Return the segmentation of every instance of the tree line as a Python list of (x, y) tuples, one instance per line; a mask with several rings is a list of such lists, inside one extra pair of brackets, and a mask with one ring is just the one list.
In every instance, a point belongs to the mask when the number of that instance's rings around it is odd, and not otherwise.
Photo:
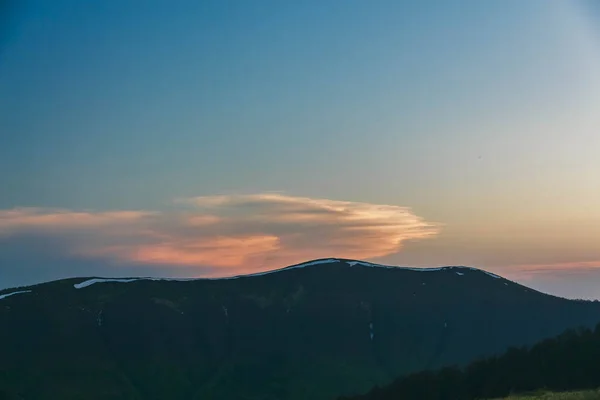
[(448, 367), (433, 371), (425, 371), (401, 377), (385, 387), (375, 387), (366, 394), (354, 397), (341, 397), (337, 400), (468, 400), (498, 398), (514, 394), (544, 389), (554, 391), (589, 389), (600, 387), (600, 323), (593, 330), (584, 328), (569, 330), (555, 338), (547, 339), (531, 347), (510, 348), (503, 355), (490, 357), (476, 361), (463, 368), (455, 367)]

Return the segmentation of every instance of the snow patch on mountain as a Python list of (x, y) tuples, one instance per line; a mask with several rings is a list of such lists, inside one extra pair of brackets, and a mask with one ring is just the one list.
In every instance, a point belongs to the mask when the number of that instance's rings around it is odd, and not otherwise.
[(236, 276), (227, 278), (208, 278), (211, 279), (217, 280), (220, 279), (234, 279), (242, 277), (260, 276), (283, 271), (294, 269), (302, 268), (315, 265), (341, 262), (341, 260), (333, 258), (328, 259), (324, 259), (312, 261), (291, 266), (279, 269), (268, 271), (245, 275)]
[(92, 285), (96, 283), (113, 282), (117, 282), (126, 283), (136, 281), (144, 278), (121, 279), (117, 279), (93, 278), (77, 284), (73, 284), (76, 289), (81, 289)]
[(10, 296), (12, 296), (17, 294), (28, 293), (33, 292), (30, 290), (26, 290), (22, 291), (12, 292), (11, 293), (0, 295), (0, 300), (1, 300)]
[(478, 270), (482, 272), (483, 272), (488, 275), (496, 279), (501, 279), (503, 278), (499, 276), (490, 272), (482, 270)]
[(352, 267), (358, 265), (359, 265), (367, 267), (386, 268), (386, 269), (399, 268), (397, 267), (390, 266), (384, 265), (371, 263), (363, 261), (346, 261), (346, 263)]
[(453, 268), (451, 267), (443, 267), (423, 268), (405, 267), (393, 266), (371, 263), (363, 261), (346, 261), (347, 265), (354, 266), (359, 265), (367, 267), (372, 267), (390, 269), (398, 269), (415, 271), (424, 272), (439, 271), (443, 270), (447, 268)]
[(77, 289), (85, 288), (96, 283), (115, 282), (126, 283), (143, 280), (146, 281), (182, 281), (205, 280), (223, 280), (234, 279), (257, 276), (265, 275), (291, 269), (301, 268), (309, 266), (327, 263), (340, 262), (338, 259), (323, 259), (295, 265), (281, 269), (262, 272), (251, 274), (228, 277), (212, 278), (162, 278), (146, 277), (122, 279), (114, 278), (94, 278), (73, 285)]
[[(378, 264), (362, 261), (346, 261), (347, 264), (351, 266), (361, 265), (361, 266), (382, 268), (391, 269), (397, 269), (414, 271), (423, 272), (431, 272), (448, 270), (457, 269), (467, 270), (478, 271), (482, 272), (494, 278), (498, 279), (502, 279), (502, 277), (487, 271), (471, 267), (459, 266), (430, 267), (419, 268), (413, 267), (407, 267), (393, 266)], [(464, 275), (464, 272), (454, 271), (458, 275)]]

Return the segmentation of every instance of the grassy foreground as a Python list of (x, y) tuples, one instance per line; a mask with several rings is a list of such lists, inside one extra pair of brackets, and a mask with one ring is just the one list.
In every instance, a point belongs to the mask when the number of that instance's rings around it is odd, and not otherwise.
[(505, 398), (505, 400), (600, 400), (600, 390), (595, 390), (591, 391), (571, 392), (554, 393), (550, 392), (544, 392), (535, 394), (519, 395), (515, 395)]

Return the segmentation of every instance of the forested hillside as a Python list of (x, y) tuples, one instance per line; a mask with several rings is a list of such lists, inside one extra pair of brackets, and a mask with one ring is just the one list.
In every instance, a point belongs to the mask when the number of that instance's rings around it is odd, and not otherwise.
[(511, 394), (543, 389), (559, 392), (570, 390), (590, 389), (600, 387), (600, 323), (594, 330), (586, 329), (569, 330), (555, 338), (545, 340), (531, 347), (511, 348), (501, 356), (488, 358), (474, 362), (462, 369), (454, 367), (416, 373), (398, 379), (390, 385), (381, 388), (375, 387), (366, 395), (354, 397), (342, 397), (338, 400), (410, 400), (414, 399), (425, 400), (467, 400), (504, 397)]

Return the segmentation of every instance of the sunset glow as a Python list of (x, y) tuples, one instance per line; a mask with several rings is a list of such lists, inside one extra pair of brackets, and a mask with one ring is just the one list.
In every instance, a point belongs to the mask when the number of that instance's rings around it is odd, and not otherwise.
[(430, 267), (460, 265), (482, 268), (536, 288), (569, 297), (600, 298), (600, 7), (591, 0), (380, 2), (349, 1), (251, 2), (191, 2), (175, 6), (160, 1), (144, 7), (131, 0), (96, 3), (61, 0), (43, 2), (26, 0), (9, 9), (0, 38), (0, 288), (74, 276), (95, 275), (220, 276), (272, 269), (320, 257), (350, 258), (401, 266)]
[(410, 209), (402, 207), (267, 194), (249, 195), (196, 198), (187, 201), (198, 209), (195, 213), (189, 210), (166, 212), (118, 211), (97, 213), (60, 210), (24, 209), (0, 211), (0, 230), (5, 236), (42, 235), (68, 242), (68, 255), (95, 258), (111, 258), (124, 263), (141, 263), (167, 265), (208, 266), (223, 268), (222, 275), (234, 272), (272, 269), (313, 258), (324, 258), (335, 254), (340, 257), (362, 259), (379, 257), (398, 252), (406, 240), (419, 240), (435, 237), (441, 228), (438, 224), (430, 223), (413, 214)]

